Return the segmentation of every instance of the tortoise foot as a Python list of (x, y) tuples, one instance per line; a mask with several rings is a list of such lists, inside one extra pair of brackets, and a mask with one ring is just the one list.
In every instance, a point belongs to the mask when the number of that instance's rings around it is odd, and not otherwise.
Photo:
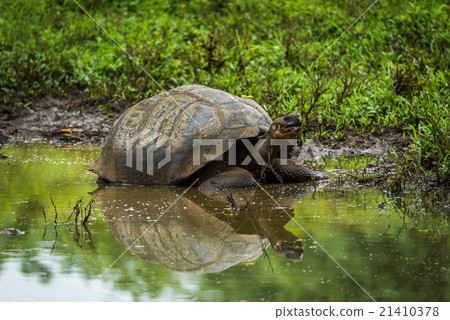
[(244, 169), (240, 168), (234, 168), (218, 174), (215, 176), (201, 183), (198, 187), (201, 190), (219, 190), (242, 189), (254, 189), (256, 186), (256, 182), (250, 172)]

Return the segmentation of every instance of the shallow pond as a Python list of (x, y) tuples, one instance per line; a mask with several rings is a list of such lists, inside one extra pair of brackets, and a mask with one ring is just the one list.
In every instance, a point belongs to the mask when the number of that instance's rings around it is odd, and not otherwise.
[[(6, 145), (1, 151), (10, 157), (0, 161), (0, 230), (14, 227), (26, 233), (18, 236), (0, 236), (0, 301), (351, 301), (449, 301), (448, 278), (448, 236), (432, 237), (428, 230), (402, 228), (404, 220), (390, 205), (383, 193), (374, 187), (352, 186), (314, 186), (307, 184), (289, 186), (283, 189), (277, 186), (266, 186), (253, 192), (206, 194), (196, 190), (171, 187), (159, 188), (123, 186), (97, 188), (95, 175), (86, 171), (88, 163), (99, 155), (99, 149), (91, 147), (54, 148), (45, 144), (16, 144)], [(74, 214), (66, 224), (77, 201), (82, 198), (81, 214), (75, 225)], [(88, 202), (95, 199), (87, 225), (82, 225), (84, 210), (89, 211)], [(232, 210), (231, 201), (241, 210)], [(58, 214), (55, 225), (55, 208)]]

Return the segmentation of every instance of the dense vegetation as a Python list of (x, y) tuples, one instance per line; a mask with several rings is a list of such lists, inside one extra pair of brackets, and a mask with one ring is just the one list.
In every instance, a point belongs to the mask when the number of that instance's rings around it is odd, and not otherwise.
[[(391, 127), (398, 128), (411, 136), (414, 142), (409, 162), (417, 169), (442, 181), (448, 180), (450, 168), (450, 122), (448, 76), (449, 33), (448, 28), (448, 7), (443, 0), (401, 1), (379, 1), (340, 38), (342, 34), (374, 1), (309, 1), (227, 0), (155, 1), (79, 0), (78, 1), (163, 88), (169, 89), (185, 84), (204, 84), (238, 95), (253, 96), (272, 116), (295, 110), (318, 124), (318, 131), (309, 134), (329, 138), (343, 139), (349, 130), (369, 134), (380, 128)], [(26, 104), (38, 97), (82, 94), (97, 98), (122, 99), (134, 102), (161, 92), (161, 88), (109, 38), (73, 0), (2, 0), (0, 4), (0, 52), (0, 94), (4, 102)], [(289, 88), (288, 92), (278, 99)]]

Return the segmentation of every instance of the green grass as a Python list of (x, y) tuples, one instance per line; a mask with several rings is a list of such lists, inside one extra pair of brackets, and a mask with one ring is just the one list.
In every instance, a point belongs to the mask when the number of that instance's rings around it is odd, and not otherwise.
[[(319, 122), (319, 131), (309, 135), (342, 139), (349, 130), (369, 134), (381, 127), (397, 127), (413, 137), (414, 151), (411, 155), (412, 162), (419, 170), (447, 180), (450, 166), (448, 63), (449, 45), (448, 8), (445, 1), (379, 1), (339, 40), (340, 35), (369, 7), (372, 1), (255, 1), (233, 0), (149, 1), (79, 0), (80, 4), (167, 90), (185, 84), (201, 84), (224, 90), (236, 95), (252, 95), (273, 117), (292, 111), (301, 112), (307, 119)], [(133, 103), (162, 91), (72, 0), (45, 1), (41, 0), (3, 0), (0, 4), (0, 52), (0, 94), (3, 101), (20, 101), (25, 104), (38, 97), (70, 95), (80, 93), (96, 98), (123, 99)], [(295, 84), (280, 100), (276, 99), (297, 80)], [(321, 56), (305, 75), (300, 76)], [(322, 57), (323, 52), (334, 43)]]

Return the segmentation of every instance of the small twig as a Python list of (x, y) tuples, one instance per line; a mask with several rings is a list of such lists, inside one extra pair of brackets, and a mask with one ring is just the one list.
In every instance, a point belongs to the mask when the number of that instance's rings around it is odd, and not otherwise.
[(240, 211), (240, 207), (239, 206), (234, 199), (234, 198), (231, 191), (229, 195), (226, 192), (222, 191), (223, 196), (227, 199), (230, 205), (231, 210), (234, 211)]
[(77, 232), (75, 233), (77, 234), (74, 233), (68, 224), (66, 224), (66, 226), (72, 235), (74, 240), (74, 241), (78, 247), (82, 248), (82, 247), (79, 240), (79, 233), (76, 225), (76, 227), (75, 227)]
[(51, 256), (56, 246), (58, 235), (56, 222), (54, 226), (55, 234), (55, 238), (50, 254)]
[(69, 137), (72, 138), (81, 140), (88, 141), (89, 139), (81, 137), (78, 137), (74, 135), (70, 134), (64, 134), (64, 135)]
[(323, 82), (319, 81), (321, 80), (317, 80), (313, 83), (315, 83), (315, 87), (313, 90), (313, 95), (310, 100), (310, 106), (304, 117), (306, 123), (309, 115), (313, 109), (317, 106), (322, 105), (318, 103), (322, 95), (328, 91), (330, 89), (327, 87), (323, 87)]
[(86, 225), (91, 214), (92, 205), (94, 201), (92, 198), (89, 203), (86, 206), (84, 212), (85, 210), (85, 214), (87, 210), (88, 207), (88, 213), (84, 219), (82, 225), (85, 226), (86, 226)]
[(54, 208), (55, 214), (54, 223), (57, 224), (57, 216), (58, 216), (56, 207), (54, 202), (50, 194), (49, 195), (50, 199)]
[(42, 210), (45, 222), (45, 224), (47, 224), (46, 213), (45, 214), (45, 209), (43, 208)]
[(79, 206), (82, 201), (83, 198), (82, 198), (78, 200), (75, 204), (71, 213), (66, 221), (66, 223), (68, 222), (76, 210), (79, 210)]
[(80, 209), (78, 205), (74, 208), (75, 210), (75, 226), (77, 226), (79, 214), (80, 214)]
[(45, 222), (44, 227), (44, 232), (42, 238), (43, 242), (45, 239), (47, 225), (47, 222), (46, 215), (44, 207), (42, 210), (44, 217)]
[(87, 225), (83, 225), (85, 232), (86, 234), (87, 232), (88, 239), (88, 243), (92, 251), (96, 254), (98, 254), (95, 247), (93, 242), (92, 239), (92, 235)]
[[(271, 261), (270, 257), (267, 252), (263, 242), (262, 240), (262, 236), (260, 234), (259, 236), (259, 240), (260, 242), (263, 255), (268, 259), (269, 266), (271, 269), (272, 273), (274, 273), (274, 269), (272, 264)], [(256, 232), (257, 229), (252, 220), (252, 223)]]
[(42, 238), (43, 241), (45, 241), (46, 232), (47, 224), (44, 225), (44, 230)]

